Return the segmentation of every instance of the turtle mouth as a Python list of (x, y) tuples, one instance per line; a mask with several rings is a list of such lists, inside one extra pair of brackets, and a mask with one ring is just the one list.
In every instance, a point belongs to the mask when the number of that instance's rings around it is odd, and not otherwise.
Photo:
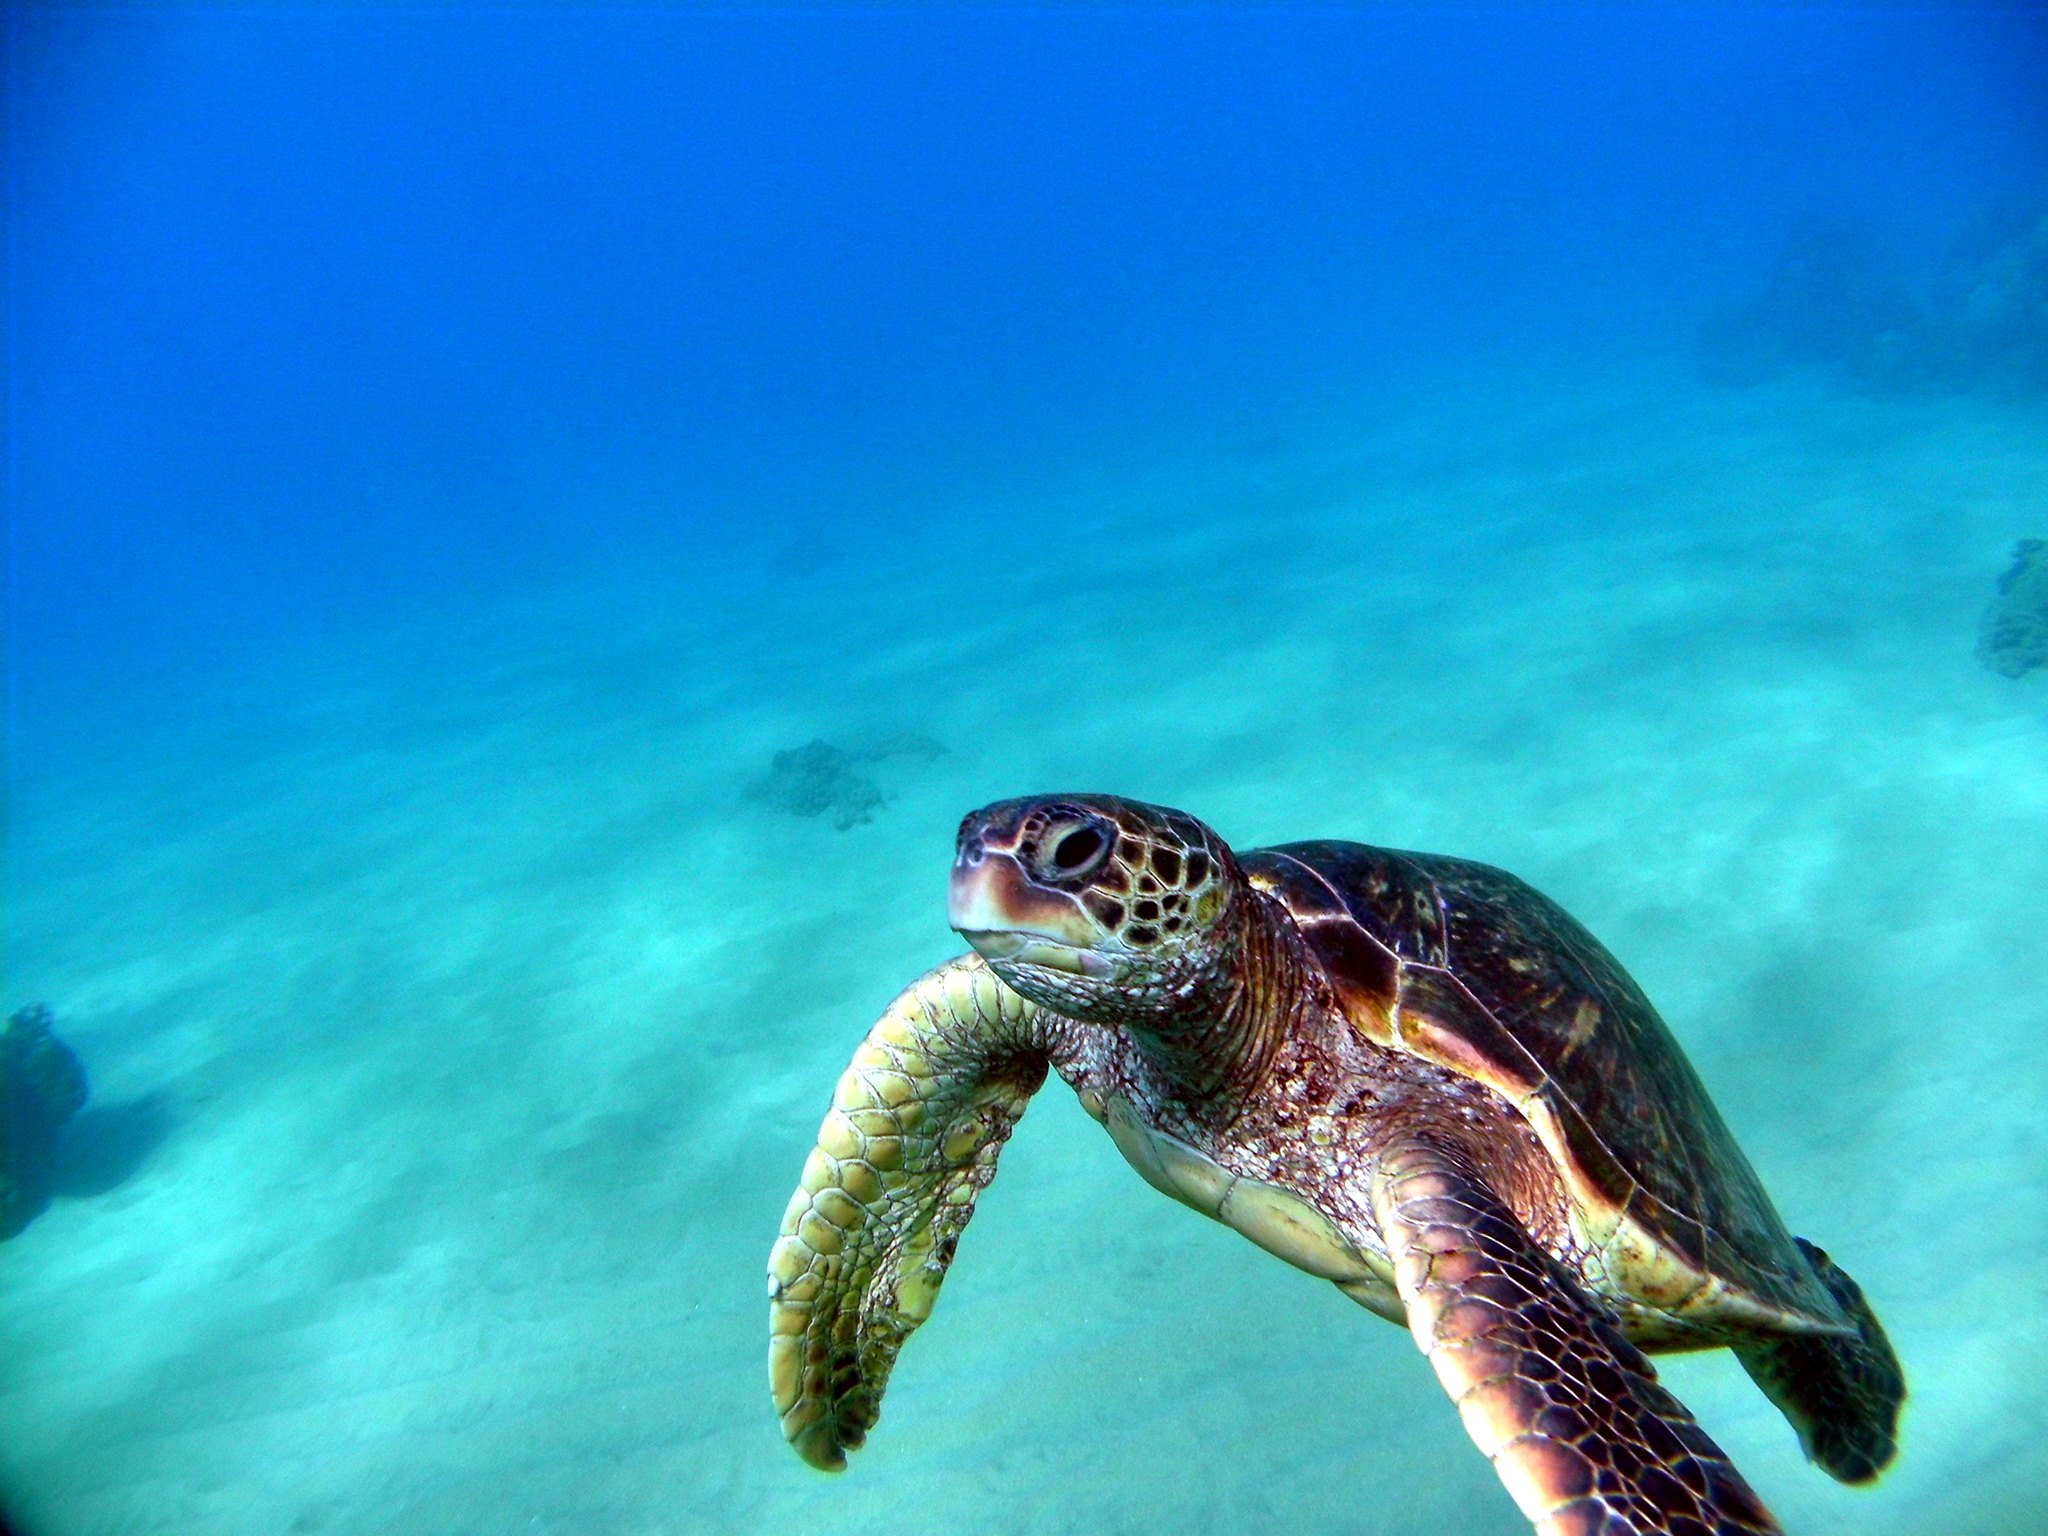
[(1010, 855), (986, 854), (956, 862), (949, 893), (949, 923), (988, 961), (1012, 965), (1025, 964), (1096, 979), (1109, 974), (1109, 963), (1093, 950), (1091, 927), (1070, 894), (1046, 890), (1029, 879)]
[(1093, 979), (1107, 978), (1110, 968), (1104, 958), (1090, 949), (1059, 941), (1040, 934), (1019, 930), (962, 930), (961, 935), (986, 961), (1010, 964), (1028, 964)]

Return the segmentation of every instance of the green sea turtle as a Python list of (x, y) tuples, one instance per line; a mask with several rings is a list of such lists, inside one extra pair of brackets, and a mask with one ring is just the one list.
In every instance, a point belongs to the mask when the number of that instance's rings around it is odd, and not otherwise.
[(1755, 1536), (1780, 1529), (1729, 1460), (1658, 1380), (1644, 1353), (1728, 1346), (1796, 1428), (1810, 1458), (1843, 1482), (1868, 1482), (1891, 1460), (1905, 1381), (1861, 1289), (1817, 1247), (1791, 1236), (1681, 1051), (1642, 992), (1586, 928), (1522, 881), (1481, 863), (1325, 840), (1237, 854), (1192, 816), (1109, 796), (1063, 795), (1003, 801), (964, 820), (952, 874), (949, 919), (975, 950), (913, 983), (876, 1023), (840, 1081), (769, 1260), (771, 1386), (786, 1437), (811, 1465), (836, 1470), (865, 1439), (902, 1342), (926, 1317), (1003, 1143), (1048, 1070), (1057, 1071), (1147, 1181), (1412, 1331), (1471, 1434), (1536, 1530), (1554, 1536)]

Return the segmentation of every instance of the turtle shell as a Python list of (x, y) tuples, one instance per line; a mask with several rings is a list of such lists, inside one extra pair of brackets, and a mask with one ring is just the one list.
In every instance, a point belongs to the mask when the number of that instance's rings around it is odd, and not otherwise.
[(1286, 905), (1330, 978), (1354, 1025), (1379, 1043), (1429, 1059), (1495, 1089), (1514, 1103), (1546, 1146), (1586, 1214), (1591, 1238), (1621, 1290), (1673, 1324), (1667, 1344), (1681, 1344), (1691, 1327), (1838, 1330), (1848, 1321), (1807, 1264), (1693, 1068), (1643, 992), (1592, 934), (1555, 903), (1512, 875), (1479, 862), (1316, 840), (1254, 851), (1240, 860), (1250, 880)]

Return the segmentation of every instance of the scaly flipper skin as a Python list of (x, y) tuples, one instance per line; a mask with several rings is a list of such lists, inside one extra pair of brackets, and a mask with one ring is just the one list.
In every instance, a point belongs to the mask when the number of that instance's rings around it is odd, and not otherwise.
[(1414, 1334), (1468, 1429), (1539, 1536), (1780, 1536), (1780, 1528), (1720, 1450), (1678, 1401), (1658, 1384), (1652, 1366), (1559, 1263), (1534, 1242), (1465, 1160), (1425, 1138), (1399, 1141), (1382, 1155), (1372, 1201)]
[(1001, 984), (976, 955), (942, 965), (902, 993), (872, 1028), (839, 1082), (769, 1259), (771, 1385), (785, 1436), (807, 1462), (838, 1471), (875, 1422), (887, 1377), (903, 1342), (928, 1316), (978, 1195), (994, 1175), (999, 1151), (1051, 1064), (1035, 1006)]

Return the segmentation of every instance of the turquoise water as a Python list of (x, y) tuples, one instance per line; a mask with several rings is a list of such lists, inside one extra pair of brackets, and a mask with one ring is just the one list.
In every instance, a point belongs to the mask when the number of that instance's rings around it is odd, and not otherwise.
[[(1228, 1532), (1500, 1533), (1526, 1530), (1405, 1335), (1145, 1187), (1056, 1083), (1028, 1114), (867, 1449), (835, 1480), (788, 1453), (767, 1397), (762, 1263), (839, 1068), (896, 989), (952, 952), (943, 883), (960, 814), (1038, 788), (1104, 789), (1187, 807), (1240, 846), (1330, 835), (1481, 857), (1520, 872), (1587, 920), (1656, 998), (1790, 1219), (1863, 1280), (1914, 1384), (1899, 1467), (1870, 1492), (1830, 1484), (1729, 1357), (1675, 1359), (1665, 1374), (1796, 1536), (2022, 1533), (2045, 1519), (2048, 1002), (2048, 669), (2008, 678), (1977, 656), (1979, 625), (2018, 539), (2048, 536), (2047, 32), (2021, 12), (1185, 12), (206, 10), (10, 12), (11, 399), (6, 1010), (44, 1000), (93, 1079), (41, 1214), (0, 1248), (0, 1510), (30, 1536), (112, 1533)], [(848, 758), (800, 815), (768, 788), (776, 755), (825, 740)]]

